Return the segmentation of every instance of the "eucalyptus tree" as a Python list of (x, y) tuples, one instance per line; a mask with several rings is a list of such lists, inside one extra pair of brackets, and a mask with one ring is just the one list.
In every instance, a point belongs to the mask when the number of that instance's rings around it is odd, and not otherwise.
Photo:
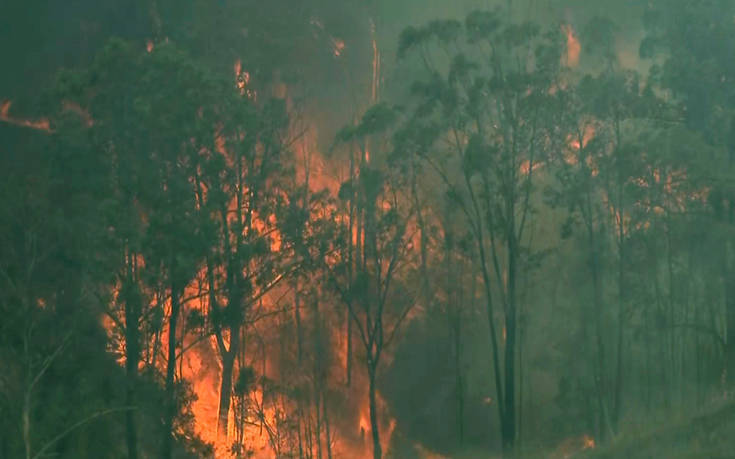
[[(208, 159), (202, 154), (206, 146), (214, 144), (211, 96), (216, 85), (206, 71), (172, 44), (162, 44), (148, 51), (114, 39), (110, 42), (86, 72), (62, 74), (60, 87), (78, 106), (78, 110), (86, 119), (95, 147), (111, 158), (114, 198), (111, 202), (111, 236), (123, 262), (116, 279), (119, 288), (117, 299), (122, 311), (111, 310), (110, 315), (123, 332), (127, 378), (127, 396), (130, 404), (134, 405), (142, 341), (141, 328), (146, 319), (152, 319), (168, 305), (168, 339), (165, 355), (165, 385), (166, 401), (163, 416), (162, 457), (171, 457), (174, 421), (180, 409), (175, 380), (175, 368), (181, 353), (179, 322), (184, 290), (198, 271), (208, 243), (201, 228), (193, 177)], [(137, 430), (134, 413), (128, 413), (127, 442), (130, 457), (135, 457)], [(155, 291), (163, 292), (163, 300), (155, 308), (144, 308)]]
[[(230, 88), (220, 92), (217, 123), (210, 125), (212, 132), (216, 132), (217, 141), (208, 146), (209, 163), (193, 174), (197, 198), (202, 207), (202, 222), (213, 242), (205, 254), (210, 319), (222, 365), (218, 428), (220, 435), (226, 436), (236, 360), (239, 356), (248, 323), (253, 320), (253, 307), (271, 290), (290, 275), (297, 265), (294, 260), (286, 258), (291, 252), (289, 242), (280, 238), (277, 215), (287, 203), (289, 196), (285, 179), (290, 170), (289, 123), (284, 100), (271, 99), (257, 106), (245, 92), (239, 94), (233, 82)], [(244, 369), (245, 362), (239, 362)]]
[[(503, 449), (509, 451), (513, 449), (517, 433), (517, 383), (518, 283), (525, 270), (530, 252), (527, 229), (534, 212), (532, 194), (539, 168), (545, 164), (559, 134), (554, 118), (560, 81), (563, 45), (559, 32), (544, 33), (534, 23), (503, 24), (500, 10), (491, 12), (472, 12), (463, 23), (455, 21), (434, 21), (423, 27), (406, 29), (401, 35), (399, 56), (414, 55), (423, 69), (423, 77), (413, 85), (414, 113), (406, 128), (432, 140), (432, 147), (422, 154), (422, 159), (433, 171), (447, 194), (461, 211), (471, 231), (483, 281), (491, 346), (490, 350)], [(497, 319), (500, 314), (503, 322), (501, 333), (498, 329)]]
[[(339, 231), (335, 232), (334, 255), (324, 257), (324, 266), (329, 280), (345, 307), (362, 346), (368, 378), (368, 393), (373, 456), (377, 459), (382, 457), (377, 392), (378, 378), (385, 352), (397, 336), (401, 325), (415, 303), (416, 294), (409, 289), (410, 276), (415, 270), (412, 250), (415, 224), (412, 201), (405, 193), (406, 179), (398, 168), (391, 167), (389, 160), (391, 127), (398, 114), (386, 105), (380, 104), (368, 110), (357, 125), (343, 128), (337, 139), (348, 147), (357, 146), (363, 153), (363, 159), (356, 174), (342, 184), (339, 194), (341, 200), (355, 199), (355, 212), (361, 216), (361, 232), (357, 232), (357, 238), (363, 240), (352, 252), (353, 228), (350, 222), (337, 222)], [(372, 146), (369, 160), (365, 154), (368, 140)]]
[(8, 175), (0, 188), (0, 287), (0, 356), (4, 369), (0, 381), (0, 409), (4, 414), (0, 427), (0, 456), (34, 458), (50, 455), (66, 457), (91, 454), (94, 449), (115, 442), (113, 433), (122, 427), (117, 421), (125, 401), (107, 390), (114, 380), (123, 376), (105, 350), (106, 336), (99, 322), (113, 280), (110, 274), (119, 265), (107, 241), (107, 218), (102, 210), (111, 197), (109, 182), (109, 162), (89, 145), (84, 124), (54, 103), (53, 124), (55, 132), (39, 132), (25, 128), (2, 128), (3, 143), (0, 163)]
[(651, 79), (669, 100), (677, 119), (688, 129), (700, 136), (706, 155), (702, 155), (695, 161), (692, 149), (690, 164), (696, 164), (700, 179), (705, 180), (711, 191), (708, 196), (710, 215), (720, 247), (718, 252), (724, 309), (724, 325), (725, 345), (723, 372), (728, 385), (732, 385), (735, 368), (735, 284), (732, 273), (734, 261), (732, 245), (733, 227), (735, 220), (735, 202), (732, 182), (735, 153), (735, 114), (732, 103), (735, 98), (732, 82), (735, 77), (735, 69), (731, 57), (734, 50), (735, 24), (732, 20), (735, 5), (728, 1), (685, 1), (671, 2), (656, 1), (649, 4), (643, 18), (647, 34), (640, 48), (641, 56), (652, 60)]
[[(592, 19), (584, 30), (585, 49), (584, 58), (597, 63), (600, 70), (593, 74), (587, 74), (559, 92), (565, 108), (562, 117), (565, 131), (554, 161), (558, 190), (550, 190), (551, 199), (569, 206), (570, 219), (562, 230), (569, 236), (576, 220), (582, 229), (585, 256), (591, 279), (595, 349), (592, 370), (596, 395), (598, 436), (603, 437), (616, 434), (622, 413), (625, 378), (623, 372), (628, 365), (624, 360), (634, 307), (637, 302), (635, 284), (628, 273), (633, 259), (630, 253), (641, 238), (651, 217), (642, 200), (642, 194), (650, 184), (650, 175), (656, 166), (646, 151), (653, 148), (650, 138), (666, 129), (668, 112), (664, 103), (655, 96), (651, 86), (634, 71), (622, 68), (615, 51), (615, 26), (609, 19), (597, 17)], [(607, 278), (613, 279), (616, 285), (615, 300), (606, 295)], [(603, 326), (606, 321), (616, 323), (616, 328)]]

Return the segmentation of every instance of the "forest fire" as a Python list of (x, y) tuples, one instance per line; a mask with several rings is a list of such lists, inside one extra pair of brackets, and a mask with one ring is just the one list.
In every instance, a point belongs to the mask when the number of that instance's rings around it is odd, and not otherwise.
[[(284, 2), (178, 2), (156, 0), (98, 7), (90, 0), (29, 10), (20, 0), (8, 0), (3, 59), (0, 110), (0, 331), (0, 457), (270, 459), (509, 457), (529, 452), (543, 457), (636, 456), (711, 455), (726, 457), (735, 449), (731, 431), (735, 412), (729, 396), (735, 384), (735, 190), (735, 115), (731, 45), (735, 40), (735, 3), (650, 0), (634, 6), (578, 2), (574, 10), (550, 3), (537, 15), (534, 1), (488, 2), (498, 7), (479, 11), (474, 0), (418, 3), (398, 0), (389, 8), (370, 2), (302, 1), (295, 10)], [(633, 430), (654, 422), (652, 435)]]

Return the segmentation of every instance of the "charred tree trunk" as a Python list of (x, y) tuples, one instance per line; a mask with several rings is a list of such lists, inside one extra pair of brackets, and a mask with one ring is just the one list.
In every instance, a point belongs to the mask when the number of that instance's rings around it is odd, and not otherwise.
[(296, 328), (297, 354), (298, 362), (301, 363), (303, 359), (303, 352), (302, 348), (303, 338), (303, 334), (301, 320), (300, 301), (300, 297), (298, 277), (293, 282), (294, 294), (294, 316)]
[(464, 174), (464, 179), (466, 187), (471, 199), (473, 214), (473, 231), (478, 250), (478, 257), (479, 257), (484, 289), (487, 320), (490, 333), (491, 349), (494, 382), (495, 382), (499, 418), (501, 425), (501, 434), (502, 442), (505, 446), (507, 436), (506, 425), (505, 402), (500, 361), (500, 353), (495, 322), (490, 273), (487, 263), (487, 256), (485, 248), (485, 232), (483, 228), (483, 222), (485, 219), (480, 209), (470, 181), (469, 174)]
[[(724, 245), (723, 255), (724, 259), (723, 266), (723, 279), (725, 292), (726, 322), (726, 336), (725, 365), (726, 385), (730, 388), (735, 387), (735, 274), (732, 265), (732, 242), (726, 241)], [(728, 213), (727, 217), (728, 223), (732, 226), (735, 222), (735, 201), (731, 200), (728, 204)], [(730, 168), (735, 160), (735, 149), (730, 156)]]
[[(125, 334), (126, 356), (126, 407), (134, 407), (136, 402), (136, 389), (138, 373), (138, 363), (140, 359), (140, 342), (138, 325), (141, 312), (140, 299), (134, 277), (133, 270), (134, 256), (129, 256), (128, 264), (127, 285), (125, 296)], [(130, 409), (126, 411), (126, 443), (129, 459), (137, 459), (137, 431), (135, 410)]]
[(382, 449), (380, 441), (379, 427), (378, 412), (377, 408), (376, 379), (377, 365), (371, 362), (368, 362), (369, 384), (369, 406), (372, 438), (373, 442), (373, 459), (382, 459)]
[(618, 322), (616, 350), (616, 365), (615, 388), (612, 418), (613, 427), (616, 434), (619, 430), (619, 422), (622, 410), (623, 376), (623, 349), (624, 333), (625, 311), (625, 288), (624, 281), (625, 239), (624, 216), (622, 181), (622, 173), (619, 172), (618, 183), (619, 181), (618, 200), (619, 212), (618, 239), (619, 250), (618, 271)]
[(599, 414), (598, 418), (599, 428), (599, 434), (601, 438), (605, 438), (612, 429), (609, 419), (608, 410), (607, 375), (605, 363), (605, 350), (603, 334), (603, 289), (600, 254), (594, 226), (590, 215), (588, 225), (588, 234), (591, 254), (590, 259), (590, 273), (592, 278), (595, 330), (596, 352), (597, 356), (595, 370), (595, 384)]
[(352, 365), (352, 319), (350, 316), (349, 312), (346, 313), (347, 329), (347, 335), (346, 368), (346, 386), (350, 387), (351, 383)]
[(176, 405), (174, 381), (174, 375), (176, 364), (176, 349), (177, 345), (176, 332), (180, 308), (179, 287), (172, 282), (171, 289), (171, 311), (169, 323), (168, 350), (168, 355), (165, 385), (165, 407), (161, 456), (164, 459), (171, 459), (172, 455), (173, 433), (173, 420), (176, 414)]
[(222, 362), (222, 375), (220, 389), (220, 395), (218, 413), (218, 436), (223, 439), (227, 439), (228, 429), (229, 413), (232, 395), (232, 386), (235, 360), (239, 346), (239, 327), (236, 329), (230, 329), (230, 335), (231, 337), (229, 350), (223, 353)]
[(330, 426), (328, 411), (327, 403), (327, 399), (326, 395), (322, 397), (323, 411), (323, 415), (325, 426), (327, 457), (328, 459), (332, 459), (331, 437)]
[(445, 244), (446, 251), (447, 283), (447, 296), (452, 304), (447, 305), (449, 315), (450, 327), (450, 332), (453, 339), (454, 356), (455, 388), (456, 399), (458, 438), (460, 446), (464, 443), (464, 384), (462, 366), (462, 308), (464, 304), (463, 284), (464, 276), (464, 264), (461, 260), (459, 263), (459, 273), (456, 280), (452, 277), (453, 269), (451, 253), (452, 245), (451, 241), (447, 240)]
[(516, 436), (515, 378), (515, 355), (516, 333), (516, 275), (518, 255), (517, 248), (517, 242), (514, 234), (509, 234), (507, 243), (508, 255), (508, 303), (505, 320), (505, 328), (506, 336), (504, 361), (505, 365), (505, 418), (503, 424), (503, 449), (505, 453), (511, 453), (514, 447)]
[[(724, 271), (725, 305), (726, 309), (726, 349), (725, 353), (726, 363), (725, 369), (726, 375), (726, 382), (728, 389), (735, 386), (735, 277), (732, 269), (727, 261)], [(730, 251), (730, 245), (728, 242), (727, 247), (726, 253)], [(729, 258), (729, 254), (724, 255)]]
[(320, 391), (317, 387), (317, 391), (315, 391), (315, 398), (314, 402), (315, 410), (316, 432), (315, 436), (317, 449), (317, 458), (322, 459), (322, 453), (321, 434), (322, 428), (321, 409), (320, 411), (321, 403), (321, 396)]
[[(353, 186), (348, 204), (349, 208), (348, 245), (348, 285), (352, 285), (355, 260), (356, 253), (360, 254), (358, 249), (357, 253), (355, 249), (358, 245), (360, 236), (358, 231), (359, 225), (356, 227), (355, 223), (356, 211), (355, 207), (356, 199), (355, 192)], [(346, 373), (346, 386), (350, 387), (351, 383), (352, 367), (352, 318), (349, 311), (352, 307), (352, 300), (350, 296), (345, 312), (346, 328), (346, 337), (347, 343), (345, 369)], [(355, 180), (355, 164), (354, 155), (350, 154), (350, 181)], [(353, 233), (357, 232), (357, 237), (353, 245)]]

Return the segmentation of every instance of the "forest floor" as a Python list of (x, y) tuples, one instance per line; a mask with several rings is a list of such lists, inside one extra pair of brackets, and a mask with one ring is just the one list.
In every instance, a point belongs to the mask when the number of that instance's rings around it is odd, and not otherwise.
[(735, 458), (735, 402), (729, 402), (707, 412), (653, 426), (649, 429), (643, 429), (636, 432), (626, 432), (610, 445), (588, 451), (576, 457), (593, 459), (610, 458), (669, 458), (673, 459), (694, 458)]
[[(696, 414), (672, 418), (665, 422), (651, 423), (645, 428), (629, 425), (620, 436), (610, 444), (591, 448), (564, 443), (553, 450), (538, 451), (521, 454), (520, 459), (683, 459), (687, 458), (730, 459), (735, 458), (735, 402), (730, 401)], [(454, 459), (494, 459), (499, 457), (477, 450), (450, 456), (438, 455), (418, 447), (409, 455), (405, 450), (389, 456), (398, 458), (443, 459), (450, 457)]]

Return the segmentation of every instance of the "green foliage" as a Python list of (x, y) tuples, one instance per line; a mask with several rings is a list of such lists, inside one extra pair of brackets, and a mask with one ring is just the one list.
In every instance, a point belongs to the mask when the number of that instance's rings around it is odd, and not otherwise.
[(591, 56), (599, 56), (605, 61), (611, 61), (616, 59), (616, 34), (619, 29), (615, 22), (608, 17), (600, 16), (595, 16), (586, 24), (581, 34), (581, 39), (584, 44), (583, 51)]

